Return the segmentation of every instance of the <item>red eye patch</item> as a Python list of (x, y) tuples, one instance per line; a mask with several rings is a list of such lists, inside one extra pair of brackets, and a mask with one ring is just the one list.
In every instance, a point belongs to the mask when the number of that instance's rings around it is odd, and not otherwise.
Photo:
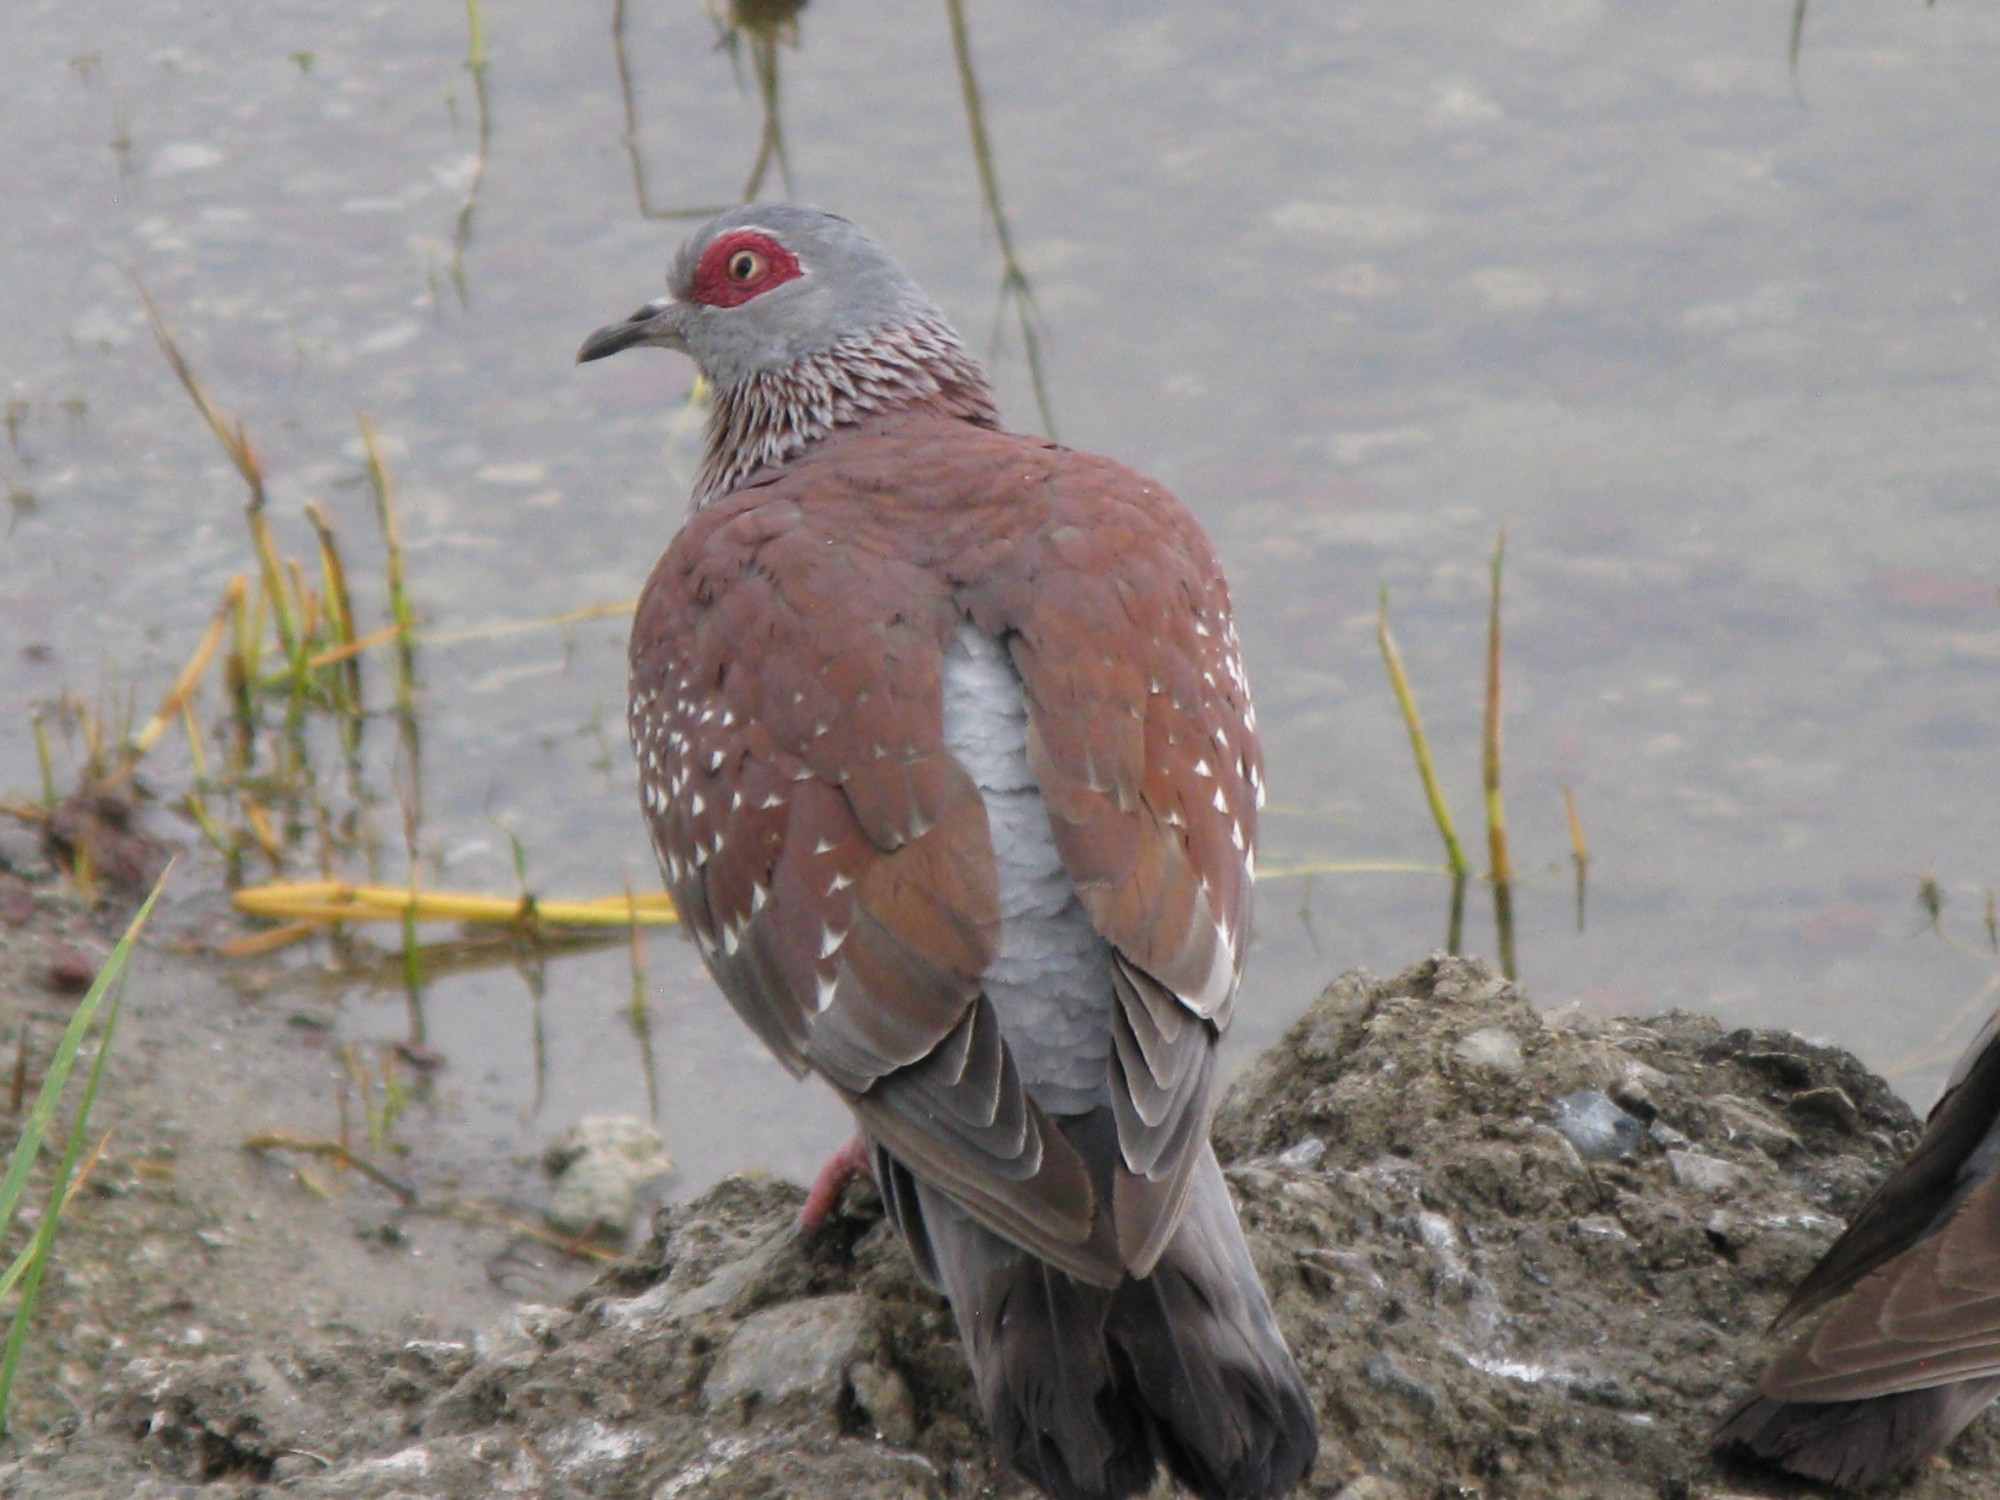
[(757, 230), (738, 230), (721, 236), (707, 248), (695, 270), (689, 294), (692, 301), (725, 308), (738, 306), (802, 274), (797, 257), (770, 236)]

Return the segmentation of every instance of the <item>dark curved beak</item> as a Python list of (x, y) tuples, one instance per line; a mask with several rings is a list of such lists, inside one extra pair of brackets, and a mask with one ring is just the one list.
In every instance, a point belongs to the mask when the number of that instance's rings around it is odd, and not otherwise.
[(685, 350), (681, 320), (685, 305), (668, 296), (647, 303), (626, 319), (597, 329), (586, 338), (576, 355), (577, 363), (590, 362), (636, 346), (648, 345)]

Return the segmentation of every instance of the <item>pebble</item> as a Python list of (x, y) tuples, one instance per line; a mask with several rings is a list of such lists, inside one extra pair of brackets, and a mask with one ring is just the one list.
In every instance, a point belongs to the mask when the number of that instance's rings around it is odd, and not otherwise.
[(1325, 1154), (1325, 1143), (1317, 1136), (1307, 1136), (1288, 1148), (1277, 1156), (1274, 1164), (1285, 1169), (1300, 1170), (1310, 1168), (1319, 1162)]
[(1609, 1091), (1609, 1097), (1623, 1109), (1644, 1123), (1651, 1123), (1659, 1113), (1657, 1097), (1670, 1087), (1670, 1080), (1659, 1070), (1639, 1062), (1628, 1062)]
[(1721, 1159), (1694, 1151), (1671, 1150), (1666, 1153), (1669, 1166), (1677, 1182), (1688, 1189), (1719, 1197), (1730, 1196), (1742, 1183), (1746, 1174), (1742, 1168)]
[(914, 1445), (918, 1432), (914, 1396), (903, 1376), (897, 1370), (862, 1359), (849, 1366), (847, 1374), (855, 1402), (876, 1434), (885, 1441), (902, 1446)]
[(81, 950), (72, 946), (64, 945), (55, 949), (51, 955), (45, 978), (49, 988), (60, 994), (80, 995), (89, 990), (96, 978), (98, 968), (97, 961)]
[(1860, 1112), (1849, 1095), (1841, 1087), (1830, 1085), (1807, 1090), (1791, 1097), (1786, 1103), (1787, 1112), (1806, 1120), (1828, 1123), (1850, 1134), (1859, 1134), (1862, 1128)]
[(1513, 1032), (1503, 1027), (1481, 1027), (1460, 1039), (1453, 1049), (1454, 1056), (1464, 1063), (1506, 1076), (1517, 1076), (1523, 1069), (1524, 1059), (1521, 1041)]
[(628, 1116), (587, 1116), (556, 1139), (545, 1152), (544, 1165), (557, 1179), (544, 1218), (555, 1228), (574, 1235), (605, 1233), (623, 1237), (636, 1221), (639, 1190), (674, 1169), (657, 1132), (647, 1122)]
[(1574, 1230), (1583, 1238), (1608, 1241), (1629, 1241), (1631, 1237), (1620, 1222), (1613, 1216), (1605, 1214), (1584, 1216), (1574, 1221)]
[(872, 1337), (868, 1299), (859, 1294), (836, 1294), (776, 1305), (751, 1315), (736, 1327), (703, 1384), (704, 1394), (713, 1409), (753, 1395), (760, 1403), (775, 1403), (797, 1396), (831, 1409), (838, 1403), (849, 1367), (866, 1358)]
[(1436, 1412), (1440, 1398), (1432, 1387), (1406, 1370), (1386, 1352), (1376, 1351), (1363, 1362), (1362, 1373), (1371, 1386), (1401, 1397), (1425, 1413)]
[(33, 895), (23, 883), (13, 876), (0, 875), (0, 922), (12, 926), (22, 926), (35, 915), (36, 907)]
[(1586, 1159), (1628, 1159), (1636, 1155), (1646, 1133), (1640, 1122), (1622, 1110), (1602, 1093), (1592, 1090), (1568, 1094), (1555, 1100), (1551, 1118), (1554, 1125)]
[(48, 869), (40, 830), (23, 825), (9, 818), (0, 817), (0, 869), (24, 876), (42, 874)]
[(1654, 1142), (1664, 1150), (1687, 1149), (1692, 1143), (1689, 1137), (1660, 1120), (1655, 1120), (1647, 1133)]

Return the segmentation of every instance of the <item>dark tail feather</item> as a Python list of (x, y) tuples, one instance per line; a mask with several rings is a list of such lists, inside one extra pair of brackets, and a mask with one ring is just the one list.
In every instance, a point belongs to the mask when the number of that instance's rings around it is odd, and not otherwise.
[(1251, 1261), (1228, 1191), (1211, 1149), (1197, 1168), (1184, 1217), (1150, 1277), (1126, 1282), (1115, 1295), (1107, 1338), (1126, 1361), (1142, 1402), (1155, 1421), (1155, 1439), (1162, 1459), (1183, 1484), (1206, 1500), (1272, 1500), (1291, 1491), (1311, 1468), (1318, 1449), (1312, 1403)]
[(1753, 1392), (1727, 1417), (1714, 1437), (1717, 1455), (1746, 1457), (1844, 1489), (1864, 1489), (1916, 1465), (1951, 1441), (2000, 1391), (2000, 1379), (1986, 1378), (1845, 1402), (1787, 1402)]
[(1185, 1216), (1152, 1275), (1108, 1290), (1067, 1277), (973, 1222), (941, 1195), (893, 1168), (892, 1212), (952, 1303), (990, 1433), (1006, 1459), (1057, 1500), (1121, 1500), (1148, 1488), (1161, 1461), (1202, 1500), (1276, 1500), (1298, 1485), (1317, 1455), (1310, 1397), (1280, 1334), (1250, 1259), (1212, 1152), (1197, 1171)]

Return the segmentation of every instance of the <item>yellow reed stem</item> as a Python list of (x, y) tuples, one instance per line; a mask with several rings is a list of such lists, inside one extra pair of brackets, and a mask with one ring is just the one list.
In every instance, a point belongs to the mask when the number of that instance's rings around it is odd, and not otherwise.
[(1467, 863), (1435, 769), (1415, 697), (1398, 648), (1388, 623), (1388, 598), (1386, 584), (1380, 590), (1378, 617), (1378, 643), (1412, 746), (1425, 796), (1445, 847), (1450, 872), (1457, 881), (1467, 877)]
[(434, 891), (414, 891), (409, 887), (357, 886), (342, 882), (271, 883), (238, 891), (233, 898), (238, 910), (251, 915), (302, 921), (333, 922), (406, 920), (517, 924), (526, 916), (546, 926), (673, 925), (679, 918), (665, 892), (575, 901), (546, 901), (527, 896), (502, 897)]
[(287, 558), (285, 564), (293, 599), (298, 611), (298, 627), (301, 644), (311, 641), (319, 632), (321, 611), (320, 602), (307, 583), (302, 563), (297, 558)]
[(1387, 874), (1452, 875), (1451, 869), (1414, 861), (1384, 860), (1349, 860), (1345, 861), (1315, 861), (1294, 865), (1265, 867), (1260, 864), (1255, 877), (1258, 881), (1265, 881), (1328, 874)]
[(1503, 749), (1502, 740), (1503, 650), (1501, 612), (1505, 530), (1502, 526), (1492, 558), (1483, 743), (1483, 783), (1492, 881), (1502, 885), (1514, 878), (1509, 853), (1502, 789)]
[(319, 546), (327, 612), (336, 639), (344, 642), (352, 639), (354, 634), (353, 614), (345, 567), (331, 526), (316, 501), (307, 500), (302, 509), (315, 532)]

